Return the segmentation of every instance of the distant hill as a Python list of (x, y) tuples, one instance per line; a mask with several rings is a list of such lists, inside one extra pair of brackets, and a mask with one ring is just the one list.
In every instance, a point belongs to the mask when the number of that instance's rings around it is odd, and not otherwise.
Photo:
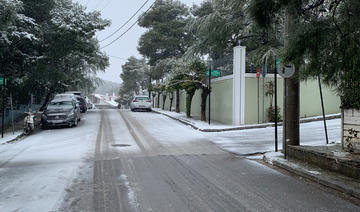
[(101, 94), (105, 95), (106, 93), (111, 94), (115, 93), (117, 95), (119, 91), (121, 84), (105, 80), (101, 80), (103, 81), (102, 85), (99, 85), (97, 89), (96, 88), (95, 93), (100, 94)]

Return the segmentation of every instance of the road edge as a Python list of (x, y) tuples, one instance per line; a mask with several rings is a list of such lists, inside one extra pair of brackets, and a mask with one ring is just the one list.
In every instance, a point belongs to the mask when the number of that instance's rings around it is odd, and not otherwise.
[[(271, 156), (268, 157), (265, 153), (263, 159), (264, 162), (285, 170), (296, 175), (303, 177), (321, 185), (328, 187), (340, 192), (351, 196), (360, 200), (360, 186), (359, 188), (355, 188), (346, 184), (341, 182), (341, 180), (334, 180), (330, 177), (327, 175), (323, 173), (319, 174), (315, 174), (308, 171), (309, 168), (305, 167), (298, 163), (288, 161), (278, 156), (275, 158)], [(339, 174), (336, 175), (340, 176)], [(345, 176), (340, 175), (343, 177)]]

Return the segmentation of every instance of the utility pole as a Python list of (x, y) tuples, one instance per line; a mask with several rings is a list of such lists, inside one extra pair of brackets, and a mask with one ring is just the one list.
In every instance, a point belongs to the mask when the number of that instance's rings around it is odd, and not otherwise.
[(208, 113), (208, 123), (210, 126), (211, 122), (211, 73), (213, 69), (213, 65), (212, 61), (210, 61), (211, 65), (210, 64), (209, 77), (209, 95), (208, 99), (209, 97)]
[[(284, 119), (283, 132), (286, 132), (286, 134), (283, 138), (283, 143), (287, 143), (284, 145), (300, 145), (299, 132), (300, 107), (300, 97), (299, 93), (300, 89), (297, 71), (298, 65), (297, 67), (295, 63), (295, 73), (292, 77), (288, 78), (284, 78), (285, 84), (286, 84), (284, 94), (286, 99), (286, 103), (284, 103), (283, 117), (287, 117), (285, 121)], [(292, 13), (290, 9), (287, 8), (285, 18), (285, 43), (284, 41), (285, 49), (289, 45), (290, 41), (290, 34), (294, 32), (296, 26), (295, 24), (297, 19), (296, 14)]]
[(6, 79), (4, 76), (2, 86), (2, 117), (1, 124), (2, 122), (1, 134), (1, 138), (5, 137), (4, 136), (4, 129), (5, 121), (4, 123), (5, 119), (5, 111), (6, 103), (5, 105), (6, 97), (6, 91), (5, 87), (6, 83)]

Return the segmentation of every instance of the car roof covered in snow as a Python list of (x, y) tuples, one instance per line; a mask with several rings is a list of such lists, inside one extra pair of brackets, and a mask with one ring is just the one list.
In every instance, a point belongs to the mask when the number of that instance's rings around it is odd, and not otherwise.
[(50, 102), (59, 102), (70, 101), (74, 101), (74, 99), (69, 97), (64, 97), (60, 98), (54, 99)]

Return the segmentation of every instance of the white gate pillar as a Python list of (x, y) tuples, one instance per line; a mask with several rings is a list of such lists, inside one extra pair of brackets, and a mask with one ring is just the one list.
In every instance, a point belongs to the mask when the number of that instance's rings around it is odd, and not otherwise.
[(245, 67), (246, 60), (245, 62), (246, 54), (246, 47), (242, 46), (236, 46), (238, 47), (234, 47), (234, 52), (233, 57), (234, 55), (233, 66), (233, 124), (236, 125), (241, 125), (245, 124), (245, 73), (246, 65)]

